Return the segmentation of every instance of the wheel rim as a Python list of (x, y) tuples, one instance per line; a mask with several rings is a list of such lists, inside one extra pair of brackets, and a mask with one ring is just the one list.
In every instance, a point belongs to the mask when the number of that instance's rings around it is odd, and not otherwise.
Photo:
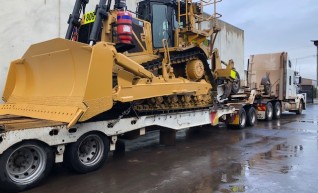
[(102, 139), (97, 135), (90, 135), (84, 138), (79, 146), (78, 151), (78, 155), (79, 159), (83, 165), (87, 166), (91, 166), (95, 165), (102, 159), (104, 150), (104, 147)]
[(272, 110), (273, 111), (272, 107), (268, 105), (267, 108), (267, 117), (270, 118), (271, 118), (273, 114)]
[(29, 184), (36, 180), (44, 172), (46, 165), (47, 156), (45, 152), (41, 147), (34, 145), (24, 145), (12, 152), (8, 159), (6, 166), (6, 170), (8, 175), (10, 179), (16, 183), (21, 184)]

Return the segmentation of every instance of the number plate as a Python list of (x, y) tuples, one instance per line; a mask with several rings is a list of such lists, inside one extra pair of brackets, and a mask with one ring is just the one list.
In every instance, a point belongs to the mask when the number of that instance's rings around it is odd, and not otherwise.
[(82, 21), (82, 25), (88, 24), (94, 22), (96, 18), (96, 16), (94, 12), (89, 12), (85, 14), (84, 13)]
[(261, 120), (265, 119), (265, 111), (258, 111), (257, 114), (257, 119), (261, 119)]

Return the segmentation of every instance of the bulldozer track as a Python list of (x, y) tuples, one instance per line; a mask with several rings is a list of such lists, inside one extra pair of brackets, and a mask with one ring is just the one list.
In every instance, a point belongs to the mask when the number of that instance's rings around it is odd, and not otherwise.
[[(197, 59), (198, 57), (198, 55), (202, 54), (202, 52), (198, 50), (191, 50), (189, 51), (184, 53), (172, 52), (170, 56), (171, 64), (173, 65), (182, 63), (187, 62), (193, 59)], [(143, 66), (148, 70), (153, 72), (154, 71), (161, 68), (162, 66), (162, 62), (163, 58), (161, 56), (160, 58), (144, 63), (140, 64)]]
[[(213, 94), (207, 96), (203, 96), (206, 100), (200, 100), (199, 101), (197, 97), (191, 96), (187, 101), (186, 97), (181, 95), (177, 96), (177, 100), (172, 104), (168, 100), (170, 96), (162, 96), (163, 100), (160, 104), (152, 103), (154, 104), (148, 103), (150, 99), (144, 100), (143, 105), (136, 105), (134, 109), (139, 112), (151, 111), (164, 110), (162, 111), (171, 110), (189, 109), (196, 108), (204, 108), (213, 106)], [(198, 59), (202, 61), (204, 66), (205, 74), (205, 80), (214, 86), (215, 82), (212, 73), (204, 53), (198, 49), (188, 50), (190, 51), (180, 53), (176, 52), (172, 52), (170, 56), (170, 62), (172, 66), (183, 63), (185, 63), (191, 60)], [(147, 62), (142, 64), (146, 69), (154, 73), (158, 70), (162, 68), (162, 58), (160, 58), (155, 60)], [(158, 97), (152, 99), (155, 100), (157, 100)]]

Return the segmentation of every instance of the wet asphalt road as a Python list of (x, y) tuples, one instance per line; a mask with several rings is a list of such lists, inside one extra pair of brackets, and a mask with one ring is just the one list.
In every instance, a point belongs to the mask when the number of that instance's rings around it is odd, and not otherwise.
[(296, 115), (292, 113), (284, 114), (280, 120), (269, 122), (258, 122), (256, 126), (242, 130), (229, 130), (224, 127), (216, 128), (209, 126), (178, 132), (177, 146), (171, 147), (159, 146), (159, 132), (152, 132), (136, 140), (127, 142), (126, 147), (127, 151), (125, 156), (117, 158), (110, 156), (104, 167), (95, 172), (82, 175), (75, 174), (65, 169), (61, 166), (55, 166), (51, 175), (42, 185), (26, 192), (31, 193), (46, 193), (50, 192), (69, 193), (73, 192), (96, 193), (177, 193), (181, 192), (188, 193), (206, 193), (217, 192), (221, 193), (236, 192), (257, 192), (290, 193), (317, 192), (318, 178), (318, 171), (316, 167), (318, 158), (318, 105), (309, 105), (303, 115)]

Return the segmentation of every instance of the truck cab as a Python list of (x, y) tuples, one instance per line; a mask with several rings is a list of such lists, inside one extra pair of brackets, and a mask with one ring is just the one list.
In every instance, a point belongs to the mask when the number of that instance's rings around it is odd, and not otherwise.
[(295, 97), (298, 93), (300, 84), (301, 84), (301, 77), (298, 72), (294, 70), (294, 67), (290, 59), (284, 61), (286, 66), (286, 75), (287, 79), (286, 84), (286, 91), (285, 96), (286, 94), (286, 99), (291, 99)]

